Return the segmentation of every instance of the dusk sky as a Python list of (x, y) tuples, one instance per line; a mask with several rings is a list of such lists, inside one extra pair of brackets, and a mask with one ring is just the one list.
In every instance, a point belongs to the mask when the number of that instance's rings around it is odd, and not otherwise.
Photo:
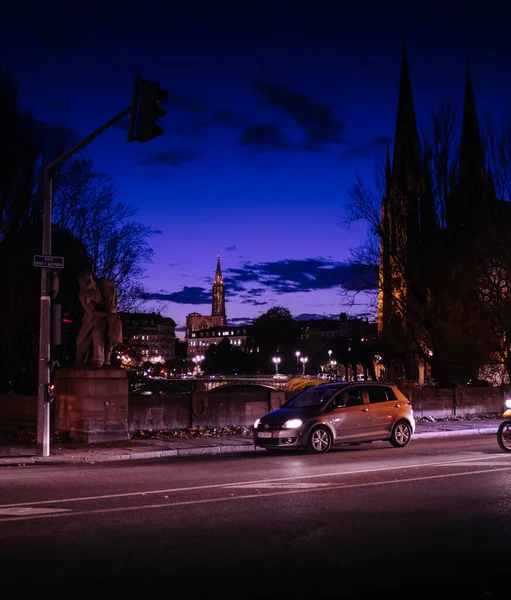
[(418, 123), (429, 121), (430, 112), (446, 99), (456, 105), (460, 127), (466, 68), (469, 60), (480, 125), (490, 118), (495, 124), (511, 116), (511, 37), (509, 33), (509, 11), (490, 10), (492, 2), (436, 3), (386, 2), (262, 2), (258, 3), (189, 1), (185, 3), (160, 2), (115, 5), (109, 2), (80, 4), (48, 2), (29, 8), (22, 3), (3, 11), (0, 32), (1, 65), (13, 71), (20, 86), (20, 102), (42, 120), (70, 125), (80, 140), (130, 104), (136, 70), (168, 91), (162, 137), (144, 144), (126, 142), (127, 120), (98, 137), (87, 149), (99, 171), (112, 175), (123, 203), (140, 208), (136, 219), (155, 230), (149, 242), (155, 253), (144, 283), (154, 299), (146, 306), (174, 319), (180, 331), (189, 312), (211, 313), (211, 285), (219, 252), (225, 281), (227, 320), (234, 324), (253, 319), (276, 305), (287, 307), (293, 315), (310, 314), (330, 316), (344, 312), (376, 318), (365, 297), (351, 307), (344, 303), (343, 285), (351, 281), (350, 250), (365, 238), (365, 225), (342, 228), (348, 189), (359, 174), (370, 183), (377, 163), (384, 159), (386, 143), (392, 149), (403, 38), (406, 44)]

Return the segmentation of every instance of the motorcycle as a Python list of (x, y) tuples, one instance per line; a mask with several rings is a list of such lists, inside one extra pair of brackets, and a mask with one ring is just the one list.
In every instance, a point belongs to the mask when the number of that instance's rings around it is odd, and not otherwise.
[(502, 415), (505, 420), (500, 424), (497, 434), (498, 443), (501, 449), (505, 452), (511, 452), (511, 399), (507, 399), (505, 402), (506, 409)]

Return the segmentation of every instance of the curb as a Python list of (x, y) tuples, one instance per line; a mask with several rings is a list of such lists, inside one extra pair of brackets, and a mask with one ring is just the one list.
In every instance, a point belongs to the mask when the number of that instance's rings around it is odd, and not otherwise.
[(469, 435), (488, 434), (492, 434), (496, 435), (498, 431), (498, 426), (491, 426), (487, 427), (483, 427), (471, 429), (459, 430), (451, 430), (431, 432), (416, 433), (413, 437), (413, 439), (417, 438), (421, 439), (434, 438), (449, 437), (453, 437)]
[[(80, 456), (68, 456), (32, 457), (12, 457), (0, 458), (0, 467), (35, 465), (80, 464), (93, 464), (98, 463), (153, 459), (226, 454), (225, 455), (247, 452), (264, 452), (264, 448), (258, 448), (248, 443), (243, 445), (231, 445), (167, 450), (114, 454), (100, 454), (88, 457)], [(421, 439), (451, 437), (482, 434), (495, 435), (498, 430), (498, 426), (489, 426), (470, 429), (438, 431), (431, 432), (415, 433), (413, 439)]]

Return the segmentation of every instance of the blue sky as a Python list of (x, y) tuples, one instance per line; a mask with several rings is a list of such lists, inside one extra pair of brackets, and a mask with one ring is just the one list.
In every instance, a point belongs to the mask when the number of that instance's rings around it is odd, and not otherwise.
[(102, 135), (87, 148), (99, 171), (111, 174), (124, 203), (138, 207), (137, 219), (155, 230), (149, 242), (155, 254), (143, 280), (153, 299), (147, 306), (173, 318), (181, 329), (189, 312), (210, 313), (211, 285), (219, 252), (226, 284), (227, 318), (234, 323), (255, 318), (273, 306), (285, 306), (294, 314), (337, 315), (341, 312), (376, 316), (367, 298), (359, 298), (354, 306), (347, 305), (342, 290), (355, 277), (348, 265), (351, 247), (359, 245), (365, 237), (365, 225), (341, 228), (348, 190), (359, 174), (369, 182), (394, 133), (402, 42), (405, 37), (418, 121), (425, 121), (443, 99), (456, 105), (460, 124), (466, 63), (469, 59), (480, 123), (490, 117), (496, 122), (511, 115), (510, 73), (511, 41), (504, 28), (510, 14), (493, 9), (488, 18), (483, 11), (490, 3), (429, 3), (420, 10), (413, 3), (360, 1), (351, 6), (333, 2), (251, 3), (189, 1), (185, 4), (158, 2), (128, 5), (94, 1), (79, 9), (71, 3), (50, 2), (30, 11), (20, 4), (10, 7), (0, 25), (1, 65), (13, 70), (20, 86), (20, 100), (40, 119), (70, 125), (81, 139), (129, 104), (136, 70), (168, 91), (163, 136), (146, 144), (126, 143), (126, 121)]

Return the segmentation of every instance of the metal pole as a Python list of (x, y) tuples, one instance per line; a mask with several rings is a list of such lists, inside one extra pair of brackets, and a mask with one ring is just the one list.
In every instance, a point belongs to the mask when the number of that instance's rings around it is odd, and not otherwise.
[[(47, 387), (50, 382), (50, 340), (51, 300), (48, 279), (50, 271), (43, 267), (41, 273), (40, 318), (39, 344), (38, 383), (37, 441), (37, 454), (47, 458), (50, 454), (50, 403), (45, 401)], [(130, 105), (88, 136), (76, 144), (45, 167), (44, 175), (43, 228), (42, 254), (46, 256), (51, 255), (52, 216), (52, 177), (54, 173), (67, 159), (93, 141), (96, 137), (132, 111)]]
[[(49, 362), (50, 358), (50, 318), (51, 304), (50, 291), (48, 287), (48, 269), (42, 267), (41, 275), (40, 318), (39, 349), (38, 380), (38, 402), (37, 425), (37, 450), (39, 455), (46, 457), (50, 455), (49, 427), (50, 423), (50, 403), (45, 401), (46, 390), (50, 380)], [(51, 255), (52, 197), (52, 185), (51, 174), (48, 167), (44, 170), (43, 232), (42, 247), (42, 255)]]
[(92, 133), (72, 147), (52, 162), (47, 168), (50, 172), (50, 174), (55, 172), (67, 159), (90, 143), (99, 135), (131, 112), (131, 105), (130, 105)]

